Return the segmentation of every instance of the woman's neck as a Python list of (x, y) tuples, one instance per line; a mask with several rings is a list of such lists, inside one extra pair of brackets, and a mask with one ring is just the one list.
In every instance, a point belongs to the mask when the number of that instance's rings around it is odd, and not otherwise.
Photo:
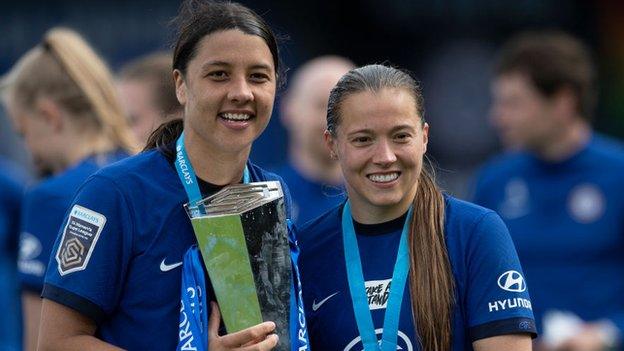
[(391, 205), (384, 206), (376, 205), (367, 200), (351, 189), (347, 183), (347, 190), (351, 207), (352, 217), (358, 222), (362, 224), (375, 224), (387, 222), (395, 219), (403, 215), (409, 208), (413, 201), (416, 191), (416, 187), (402, 198), (399, 202)]
[(67, 146), (62, 152), (62, 156), (53, 171), (59, 173), (72, 166), (78, 163), (84, 159), (92, 155), (110, 152), (116, 148), (113, 142), (108, 138), (101, 134), (84, 133), (77, 132), (64, 136), (62, 143)]
[(243, 172), (251, 149), (251, 145), (239, 151), (231, 152), (221, 150), (206, 142), (193, 133), (185, 133), (185, 137), (184, 144), (189, 158), (197, 177), (212, 184), (221, 185), (233, 184), (238, 183), (243, 176)]

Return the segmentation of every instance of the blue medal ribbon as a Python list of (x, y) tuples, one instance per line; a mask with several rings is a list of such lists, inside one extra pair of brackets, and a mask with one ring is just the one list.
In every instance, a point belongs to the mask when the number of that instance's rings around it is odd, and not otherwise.
[[(178, 346), (176, 350), (185, 350), (194, 349), (200, 351), (207, 351), (208, 340), (207, 333), (208, 324), (207, 320), (210, 309), (206, 300), (204, 271), (198, 248), (194, 245), (188, 250), (183, 259), (181, 293), (181, 303)], [(175, 167), (189, 199), (189, 207), (197, 210), (202, 214), (206, 213), (203, 207), (198, 205), (202, 198), (197, 178), (184, 145), (184, 133), (176, 140), (176, 152)], [(243, 174), (243, 183), (250, 183), (251, 177), (246, 165)]]
[(366, 292), (359, 249), (353, 223), (349, 200), (344, 205), (342, 216), (342, 224), (343, 240), (346, 268), (350, 292), (357, 324), (363, 346), (365, 351), (396, 351), (397, 345), (399, 319), (404, 290), (409, 270), (409, 252), (407, 242), (409, 230), (409, 223), (413, 209), (410, 207), (402, 232), (392, 278), (389, 296), (384, 317), (382, 339), (380, 343), (377, 339)]
[[(176, 152), (175, 167), (189, 199), (189, 208), (197, 207), (197, 203), (201, 201), (202, 197), (197, 178), (187, 153), (184, 144), (184, 132), (182, 132), (176, 142)], [(243, 183), (250, 183), (251, 179), (249, 171), (247, 166), (245, 166), (243, 174)], [(198, 209), (204, 213), (203, 206)]]
[(303, 299), (302, 294), (302, 288), (298, 266), (299, 249), (296, 242), (294, 225), (292, 223), (290, 219), (287, 219), (287, 223), (289, 238), (291, 262), (293, 271), (293, 283), (291, 287), (290, 322), (291, 350), (310, 350), (308, 334), (307, 333), (307, 325), (305, 316)]
[(181, 301), (179, 332), (179, 341), (176, 350), (188, 350), (207, 351), (208, 340), (207, 335), (207, 330), (208, 324), (207, 319), (209, 307), (207, 304), (205, 289), (206, 284), (198, 248), (194, 245), (185, 254), (182, 274)]
[[(183, 262), (182, 270), (181, 305), (179, 331), (179, 341), (176, 349), (180, 351), (192, 349), (199, 351), (208, 351), (207, 320), (210, 313), (210, 307), (207, 303), (206, 292), (206, 283), (199, 250), (195, 244), (186, 253)], [(299, 251), (295, 242), (293, 226), (287, 219), (291, 256), (291, 261), (294, 277), (291, 289), (291, 306), (290, 310), (291, 320), (291, 350), (310, 350), (303, 305), (301, 285), (297, 263)], [(189, 199), (189, 207), (196, 207), (201, 213), (205, 213), (204, 207), (196, 205), (202, 198), (196, 176), (184, 146), (184, 134), (182, 133), (176, 143), (176, 157), (175, 164), (177, 172)], [(251, 183), (251, 175), (246, 165), (243, 175), (243, 184)]]

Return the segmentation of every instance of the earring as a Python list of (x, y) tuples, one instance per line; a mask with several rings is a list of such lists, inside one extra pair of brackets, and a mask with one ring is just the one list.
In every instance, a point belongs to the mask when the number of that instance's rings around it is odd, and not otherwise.
[(337, 160), (337, 156), (332, 150), (330, 153), (330, 158), (333, 160)]

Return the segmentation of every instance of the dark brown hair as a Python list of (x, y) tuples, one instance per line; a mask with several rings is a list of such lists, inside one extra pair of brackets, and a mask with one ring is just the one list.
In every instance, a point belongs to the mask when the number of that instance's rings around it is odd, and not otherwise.
[[(272, 56), (279, 86), (283, 76), (280, 64), (279, 54), (276, 36), (266, 22), (254, 11), (240, 4), (233, 2), (220, 2), (200, 0), (186, 0), (181, 6), (178, 16), (172, 22), (177, 29), (177, 40), (174, 47), (172, 67), (185, 75), (188, 64), (196, 54), (197, 47), (202, 38), (215, 32), (236, 29), (246, 34), (258, 36), (264, 40), (268, 47)], [(174, 141), (182, 131), (182, 120), (177, 119), (165, 123), (153, 132), (146, 145), (145, 150), (154, 148), (158, 145), (166, 145)]]
[[(413, 203), (413, 216), (410, 220), (409, 247), (410, 255), (410, 271), (409, 275), (412, 309), (417, 334), (423, 350), (432, 351), (445, 351), (451, 348), (451, 328), (454, 299), (454, 281), (445, 241), (444, 225), (445, 213), (445, 200), (430, 171), (423, 167), (419, 177), (417, 190)], [(404, 71), (383, 65), (370, 65), (352, 70), (342, 77), (330, 93), (327, 117), (327, 129), (334, 137), (341, 121), (341, 104), (350, 95), (365, 91), (377, 92), (387, 88), (405, 89), (413, 96), (418, 116), (424, 125), (424, 116), (423, 99), (420, 87), (416, 80)]]
[(495, 75), (503, 75), (517, 72), (526, 75), (541, 94), (546, 97), (551, 97), (563, 88), (570, 88), (577, 97), (577, 110), (585, 119), (591, 119), (596, 103), (597, 96), (595, 88), (596, 71), (589, 50), (577, 39), (565, 33), (556, 31), (547, 31), (543, 32), (525, 32), (511, 39), (501, 50), (495, 69)]

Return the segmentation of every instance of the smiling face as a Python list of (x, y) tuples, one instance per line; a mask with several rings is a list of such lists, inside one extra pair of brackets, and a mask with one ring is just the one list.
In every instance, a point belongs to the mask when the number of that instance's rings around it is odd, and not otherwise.
[(387, 220), (399, 217), (407, 210), (415, 195), (422, 166), (423, 155), (426, 151), (428, 132), (428, 125), (423, 123), (417, 111), (414, 98), (407, 89), (384, 88), (378, 92), (364, 91), (347, 96), (340, 105), (340, 120), (335, 137), (326, 132), (327, 144), (339, 160), (345, 180), (354, 215), (358, 212), (367, 218), (356, 218), (360, 221), (375, 223), (376, 219)]
[(210, 150), (238, 153), (249, 150), (253, 141), (258, 137), (268, 124), (272, 110), (276, 87), (276, 75), (272, 55), (265, 41), (259, 36), (249, 35), (235, 29), (215, 32), (206, 36), (198, 43), (194, 57), (190, 60), (185, 75), (178, 70), (174, 71), (178, 100), (184, 106), (185, 132), (189, 140), (203, 144)]

